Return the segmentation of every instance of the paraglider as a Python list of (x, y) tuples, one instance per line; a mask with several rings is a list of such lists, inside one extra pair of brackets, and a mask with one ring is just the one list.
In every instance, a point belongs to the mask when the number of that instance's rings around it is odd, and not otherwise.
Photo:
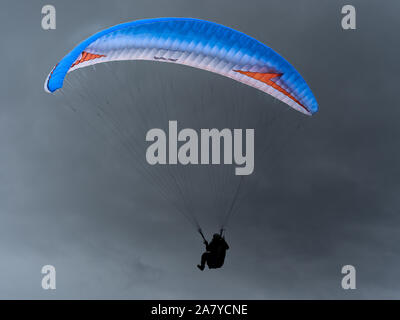
[[(67, 74), (81, 68), (107, 62), (129, 60), (146, 60), (184, 65), (216, 73), (257, 89), (270, 95), (296, 110), (310, 116), (318, 111), (318, 104), (311, 90), (305, 81), (292, 65), (272, 49), (259, 41), (243, 33), (217, 23), (191, 18), (156, 18), (124, 23), (105, 29), (91, 36), (76, 46), (58, 63), (53, 68), (45, 80), (44, 87), (46, 92), (52, 93), (62, 88)], [(110, 126), (130, 153), (137, 159), (146, 158), (148, 164), (153, 165), (151, 170), (138, 161), (134, 161), (152, 180), (154, 186), (158, 187), (162, 196), (167, 199), (171, 190), (177, 189), (176, 193), (181, 199), (181, 203), (173, 199), (174, 205), (200, 233), (206, 246), (206, 252), (202, 255), (201, 264), (197, 267), (203, 271), (206, 264), (211, 268), (220, 268), (224, 263), (226, 251), (229, 247), (222, 233), (215, 235), (210, 243), (205, 239), (195, 216), (193, 206), (185, 192), (190, 192), (194, 187), (185, 172), (175, 175), (168, 169), (163, 173), (152, 157), (150, 151), (143, 152), (135, 134), (128, 130), (120, 130), (120, 125), (133, 130), (130, 122), (131, 118), (125, 116), (126, 109), (113, 106), (108, 100), (100, 98), (97, 93), (91, 96), (95, 101), (96, 115), (102, 119), (111, 119)], [(216, 199), (220, 201), (220, 206), (216, 211), (225, 212), (225, 217), (220, 228), (225, 226), (232, 213), (241, 188), (242, 180), (235, 184), (226, 175), (219, 179), (208, 172)], [(185, 164), (198, 161), (198, 159), (188, 161), (186, 153), (184, 160), (179, 162)], [(88, 82), (75, 84), (84, 91)], [(254, 158), (247, 173), (243, 174), (252, 174), (254, 166)], [(115, 86), (121, 89), (126, 82), (115, 82)], [(220, 188), (219, 183), (232, 187), (229, 193), (226, 188)], [(189, 182), (185, 186), (185, 179)]]
[(220, 233), (215, 233), (210, 243), (206, 240), (203, 234), (201, 229), (199, 229), (199, 232), (203, 238), (203, 242), (206, 247), (206, 252), (203, 253), (201, 257), (201, 263), (197, 267), (202, 271), (204, 270), (206, 263), (210, 269), (214, 269), (221, 268), (223, 265), (225, 260), (226, 252), (229, 248), (229, 246), (225, 240), (225, 238), (223, 235), (223, 229), (221, 229)]
[(62, 87), (66, 74), (80, 68), (104, 62), (126, 60), (151, 60), (185, 65), (217, 73), (256, 88), (273, 96), (300, 112), (311, 115), (318, 110), (318, 105), (314, 96), (310, 89), (299, 73), (282, 57), (266, 45), (245, 34), (217, 23), (191, 18), (160, 18), (134, 21), (117, 25), (101, 31), (84, 40), (65, 56), (52, 70), (45, 81), (44, 88), (47, 92), (53, 92)]

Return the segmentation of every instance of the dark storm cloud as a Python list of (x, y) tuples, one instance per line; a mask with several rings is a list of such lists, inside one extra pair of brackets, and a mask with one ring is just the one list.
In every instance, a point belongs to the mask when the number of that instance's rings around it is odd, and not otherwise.
[[(396, 42), (399, 25), (396, 13), (400, 7), (398, 1), (386, 1), (385, 5), (371, 1), (351, 1), (357, 8), (357, 31), (343, 31), (340, 26), (342, 1), (159, 1), (84, 1), (80, 1), (78, 11), (75, 4), (62, 1), (51, 1), (57, 10), (57, 30), (44, 32), (39, 25), (42, 1), (2, 2), (0, 25), (3, 39), (1, 68), (0, 144), (1, 148), (0, 183), (0, 298), (354, 298), (398, 298), (400, 287), (396, 279), (400, 263), (398, 242), (399, 140), (397, 85), (399, 46)], [(229, 123), (245, 128), (256, 127), (256, 152), (255, 173), (244, 180), (243, 189), (226, 235), (231, 246), (224, 269), (201, 273), (195, 267), (202, 249), (201, 240), (184, 218), (175, 211), (121, 153), (117, 152), (61, 101), (60, 97), (43, 93), (43, 82), (50, 68), (75, 44), (99, 29), (125, 21), (162, 16), (191, 16), (219, 22), (249, 34), (274, 48), (291, 62), (306, 79), (316, 96), (321, 109), (312, 119), (285, 109), (284, 105), (255, 90), (206, 72), (163, 64), (133, 63), (128, 67), (115, 66), (137, 90), (137, 102), (155, 112), (152, 106), (165, 104), (183, 126), (204, 127)], [(208, 236), (217, 225), (210, 204), (210, 190), (204, 187), (205, 180), (194, 187), (193, 201), (199, 212), (206, 207), (209, 212), (201, 216)], [(40, 286), (40, 268), (46, 264), (53, 264), (57, 271), (57, 291), (45, 293)], [(340, 289), (341, 266), (352, 263), (357, 269), (358, 290), (351, 292)], [(204, 105), (205, 100), (211, 116), (193, 120), (191, 109)], [(96, 75), (106, 74), (106, 68), (98, 66), (98, 70), (82, 70), (82, 74), (95, 83)], [(240, 119), (235, 112), (233, 119), (226, 115), (231, 105), (246, 112)], [(278, 115), (271, 128), (258, 118), (260, 113), (268, 120), (271, 114)], [(154, 116), (152, 124), (166, 127), (166, 117)], [(115, 97), (112, 103), (119, 104), (127, 97)], [(272, 147), (263, 153), (265, 138)], [(102, 84), (105, 91), (109, 80)]]

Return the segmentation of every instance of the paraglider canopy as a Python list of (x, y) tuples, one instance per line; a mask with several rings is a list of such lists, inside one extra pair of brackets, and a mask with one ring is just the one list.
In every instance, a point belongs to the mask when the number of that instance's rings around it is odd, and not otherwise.
[(159, 18), (142, 20), (120, 24), (101, 31), (83, 41), (71, 51), (52, 69), (45, 82), (44, 87), (47, 92), (53, 92), (61, 88), (66, 74), (74, 70), (99, 63), (123, 60), (148, 60), (181, 64), (217, 73), (258, 89), (271, 95), (304, 114), (311, 115), (318, 110), (318, 105), (312, 92), (300, 74), (282, 57), (266, 45), (243, 33), (213, 22), (190, 18)]

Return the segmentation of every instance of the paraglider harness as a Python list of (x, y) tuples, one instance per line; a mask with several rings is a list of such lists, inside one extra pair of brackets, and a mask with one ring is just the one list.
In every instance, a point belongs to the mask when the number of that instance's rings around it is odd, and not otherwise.
[[(219, 248), (216, 252), (214, 251), (215, 252), (208, 251), (210, 256), (207, 260), (207, 264), (210, 269), (219, 268), (223, 265), (225, 258), (225, 249), (222, 253), (220, 249)], [(198, 231), (203, 239), (204, 240), (204, 244), (208, 245), (208, 241), (206, 239), (200, 227)], [(224, 230), (222, 227), (219, 234), (221, 238), (224, 242), (224, 235), (223, 237)]]

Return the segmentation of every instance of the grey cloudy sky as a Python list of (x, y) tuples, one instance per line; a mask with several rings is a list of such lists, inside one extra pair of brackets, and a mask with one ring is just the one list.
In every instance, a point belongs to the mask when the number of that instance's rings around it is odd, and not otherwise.
[[(190, 1), (186, 0), (106, 1), (6, 1), (1, 2), (0, 27), (2, 37), (0, 91), (0, 298), (169, 298), (309, 299), (400, 298), (399, 266), (399, 177), (400, 173), (398, 83), (400, 47), (398, 40), (400, 2), (396, 1), (350, 1), (357, 8), (357, 31), (342, 31), (340, 9), (349, 1), (307, 0)], [(195, 266), (203, 249), (201, 240), (184, 218), (151, 185), (131, 161), (93, 130), (64, 104), (66, 97), (49, 95), (43, 91), (43, 82), (51, 67), (78, 42), (97, 31), (120, 22), (163, 16), (195, 17), (218, 22), (249, 34), (273, 48), (289, 60), (309, 83), (320, 105), (320, 110), (312, 119), (287, 109), (283, 104), (256, 90), (207, 72), (173, 65), (143, 62), (118, 63), (112, 72), (126, 79), (135, 92), (132, 108), (148, 108), (149, 126), (166, 126), (166, 121), (174, 116), (183, 127), (204, 127), (230, 125), (256, 129), (256, 172), (244, 180), (239, 204), (229, 224), (227, 239), (231, 246), (224, 269), (200, 272)], [(209, 236), (218, 225), (214, 220), (218, 210), (211, 205), (212, 187), (225, 186), (221, 180), (201, 180), (202, 173), (191, 172), (194, 186), (186, 191)], [(71, 75), (72, 88), (65, 95), (76, 90), (72, 82), (88, 80), (85, 87), (103, 97), (113, 85), (106, 67), (96, 69), (80, 70)], [(341, 290), (341, 266), (352, 263), (357, 269), (357, 291)], [(50, 292), (41, 289), (41, 266), (53, 264), (57, 271), (57, 290)], [(50, 3), (57, 9), (57, 30), (41, 30), (41, 6)], [(222, 174), (228, 193), (232, 191), (233, 177)], [(156, 115), (158, 105), (166, 106), (170, 113), (165, 116)], [(110, 100), (117, 106), (127, 97), (122, 93)], [(201, 106), (204, 116), (194, 119), (192, 111)], [(265, 144), (270, 141), (271, 148), (263, 152)]]

